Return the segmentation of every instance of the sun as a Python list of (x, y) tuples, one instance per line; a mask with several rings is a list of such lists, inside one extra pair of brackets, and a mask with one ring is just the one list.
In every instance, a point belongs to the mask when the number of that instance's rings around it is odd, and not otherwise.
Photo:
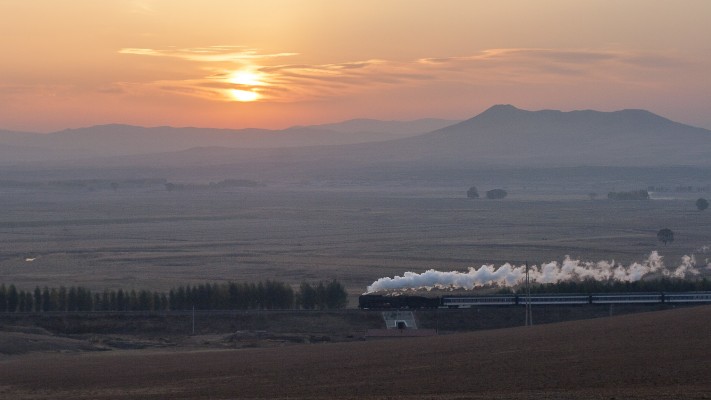
[(252, 102), (257, 100), (261, 97), (258, 91), (255, 87), (267, 85), (263, 80), (263, 75), (251, 69), (244, 69), (231, 72), (225, 81), (237, 87), (233, 89), (229, 89), (229, 94), (234, 100), (242, 102)]
[(236, 100), (242, 102), (250, 102), (255, 101), (259, 98), (259, 94), (255, 91), (251, 90), (231, 89), (230, 92), (231, 96)]
[(235, 71), (236, 72), (231, 73), (228, 79), (228, 82), (239, 85), (252, 86), (257, 86), (265, 84), (261, 79), (260, 74), (250, 71), (245, 70)]

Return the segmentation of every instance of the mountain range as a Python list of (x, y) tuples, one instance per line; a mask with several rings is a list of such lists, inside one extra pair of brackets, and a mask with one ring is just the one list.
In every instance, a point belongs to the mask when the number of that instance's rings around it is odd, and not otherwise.
[(25, 165), (37, 168), (56, 164), (66, 168), (87, 168), (99, 165), (103, 168), (204, 169), (214, 168), (224, 174), (255, 176), (255, 171), (264, 174), (308, 175), (320, 171), (354, 171), (507, 168), (551, 168), (579, 166), (648, 167), (684, 166), (711, 167), (711, 131), (675, 122), (644, 110), (627, 110), (604, 112), (588, 110), (565, 112), (553, 110), (532, 111), (522, 110), (510, 105), (497, 105), (470, 119), (461, 122), (431, 119), (406, 122), (354, 120), (338, 124), (290, 128), (282, 131), (252, 130), (233, 131), (191, 128), (145, 128), (121, 125), (109, 125), (65, 131), (43, 135), (0, 131), (0, 156), (4, 165)]
[(415, 161), (439, 165), (538, 166), (569, 166), (573, 165), (610, 166), (711, 165), (711, 131), (674, 122), (644, 110), (625, 110), (613, 112), (583, 111), (562, 112), (554, 110), (532, 111), (521, 110), (510, 105), (496, 105), (471, 119), (422, 135), (391, 142), (377, 146), (381, 159)]
[(457, 121), (430, 118), (411, 121), (381, 121), (369, 119), (357, 119), (338, 123), (309, 126), (296, 126), (281, 130), (272, 130), (251, 128), (235, 130), (202, 128), (144, 127), (116, 124), (102, 125), (76, 129), (70, 129), (44, 134), (0, 130), (0, 164), (7, 164), (43, 161), (78, 160), (91, 158), (173, 152), (199, 147), (247, 148), (281, 148), (326, 145), (336, 145), (396, 139), (426, 133), (453, 124)]

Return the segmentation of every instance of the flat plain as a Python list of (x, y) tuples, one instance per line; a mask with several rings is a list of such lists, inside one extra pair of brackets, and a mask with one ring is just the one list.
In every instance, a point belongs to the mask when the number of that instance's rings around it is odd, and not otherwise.
[[(0, 242), (0, 275), (3, 281), (28, 290), (38, 286), (80, 285), (99, 291), (108, 288), (164, 290), (187, 283), (275, 279), (297, 285), (303, 281), (339, 279), (351, 293), (351, 305), (368, 284), (381, 277), (433, 269), (461, 271), (486, 264), (562, 261), (565, 256), (591, 261), (640, 262), (657, 249), (669, 265), (676, 265), (683, 255), (695, 254), (698, 266), (705, 266), (709, 254), (711, 214), (694, 208), (697, 193), (655, 195), (650, 201), (609, 201), (602, 194), (591, 200), (589, 187), (565, 188), (531, 184), (507, 185), (509, 196), (504, 200), (467, 199), (465, 184), (419, 185), (333, 184), (312, 183), (271, 185), (250, 188), (169, 190), (161, 185), (137, 188), (3, 188), (0, 192)], [(457, 319), (478, 317), (474, 311), (455, 315), (447, 329), (458, 333), (426, 338), (361, 342), (341, 316), (323, 316), (306, 324), (296, 314), (283, 316), (290, 324), (265, 316), (226, 319), (192, 337), (189, 318), (164, 320), (117, 318), (114, 331), (99, 334), (81, 327), (95, 320), (53, 316), (46, 327), (29, 325), (22, 315), (3, 317), (0, 397), (18, 399), (202, 399), (332, 399), (429, 399), (708, 398), (711, 369), (709, 306), (534, 326), (463, 333)], [(674, 230), (675, 240), (665, 246), (656, 240), (656, 232), (663, 227)], [(461, 326), (496, 327), (495, 320), (477, 320)], [(380, 326), (378, 312), (355, 325)], [(67, 336), (73, 322), (82, 329)], [(547, 317), (556, 321), (558, 310)]]
[[(652, 250), (658, 250), (668, 265), (676, 265), (682, 256), (694, 254), (702, 264), (711, 241), (711, 213), (696, 211), (693, 195), (647, 201), (612, 201), (600, 198), (591, 200), (584, 191), (553, 193), (513, 187), (505, 200), (466, 199), (466, 186), (325, 186), (296, 184), (225, 190), (202, 190), (168, 191), (161, 186), (112, 190), (60, 190), (4, 189), (0, 195), (0, 243), (0, 275), (3, 281), (29, 290), (36, 286), (81, 285), (98, 291), (105, 288), (166, 289), (186, 283), (275, 279), (297, 285), (303, 281), (340, 279), (354, 296), (363, 292), (368, 284), (381, 277), (399, 275), (407, 271), (420, 272), (430, 268), (461, 271), (486, 264), (562, 261), (565, 256), (588, 261), (613, 260), (626, 264), (644, 260)], [(675, 231), (675, 241), (665, 246), (656, 240), (656, 232), (663, 227)]]

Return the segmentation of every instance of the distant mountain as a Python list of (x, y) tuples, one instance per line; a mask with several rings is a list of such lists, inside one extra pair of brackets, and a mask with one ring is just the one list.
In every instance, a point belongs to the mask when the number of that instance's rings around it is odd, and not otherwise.
[(386, 132), (391, 135), (404, 136), (412, 136), (426, 133), (452, 125), (462, 121), (427, 118), (410, 121), (383, 121), (371, 119), (355, 119), (333, 124), (316, 125), (315, 127), (337, 132), (344, 133), (358, 132), (365, 133), (375, 133)]
[(28, 132), (14, 131), (4, 130), (0, 130), (0, 142), (4, 142), (7, 141), (11, 142), (17, 140), (21, 140), (29, 135), (35, 135), (35, 133)]
[(551, 110), (535, 111), (522, 110), (509, 105), (497, 105), (470, 119), (423, 135), (383, 143), (373, 146), (367, 144), (350, 146), (349, 153), (356, 154), (359, 159), (378, 160), (413, 162), (424, 165), (517, 167), (526, 166), (649, 166), (672, 165), (711, 165), (711, 131), (674, 122), (644, 110), (625, 110), (613, 112), (585, 111), (564, 112)]
[(200, 147), (253, 148), (281, 148), (326, 145), (337, 145), (388, 140), (430, 132), (433, 127), (440, 128), (458, 121), (431, 119), (414, 121), (351, 120), (341, 123), (316, 126), (297, 126), (281, 130), (249, 129), (232, 130), (224, 129), (158, 127), (147, 128), (127, 125), (114, 124), (67, 130), (46, 134), (6, 131), (0, 131), (0, 163), (5, 164), (19, 162), (84, 159), (102, 157), (174, 152)]
[[(155, 149), (171, 138), (185, 147), (192, 144), (201, 146), (174, 151), (168, 150), (141, 155), (137, 154), (109, 158), (96, 156), (83, 162), (74, 161), (62, 163), (64, 168), (86, 168), (96, 165), (106, 168), (151, 168), (174, 173), (203, 171), (207, 174), (258, 179), (274, 178), (297, 179), (313, 177), (367, 179), (425, 174), (446, 176), (445, 171), (517, 168), (550, 168), (580, 166), (629, 167), (659, 167), (678, 166), (711, 167), (711, 131), (674, 122), (644, 110), (625, 110), (612, 112), (586, 111), (563, 112), (554, 110), (532, 111), (521, 110), (510, 105), (497, 105), (470, 119), (420, 135), (386, 141), (349, 144), (339, 144), (333, 139), (316, 140), (322, 134), (332, 139), (337, 129), (364, 129), (377, 123), (361, 120), (348, 121), (339, 127), (320, 130), (313, 127), (290, 128), (294, 137), (311, 137), (310, 141), (302, 140), (300, 144), (312, 143), (320, 146), (240, 149), (231, 148), (220, 143), (231, 135), (227, 132), (218, 132), (195, 139), (196, 131), (167, 128), (146, 128), (104, 127), (103, 137), (117, 148), (133, 132), (133, 144), (144, 135), (154, 139), (156, 144), (143, 137), (143, 150)], [(67, 143), (75, 143), (90, 147), (106, 146), (99, 130), (93, 130), (95, 144), (90, 145), (78, 131), (66, 131), (55, 134)], [(242, 132), (242, 140), (250, 135), (288, 135), (284, 132), (255, 131), (251, 133)], [(175, 133), (186, 134), (192, 142)]]

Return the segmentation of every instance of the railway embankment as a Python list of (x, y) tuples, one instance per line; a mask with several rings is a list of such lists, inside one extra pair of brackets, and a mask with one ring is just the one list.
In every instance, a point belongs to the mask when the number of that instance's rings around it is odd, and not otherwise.
[[(27, 340), (33, 343), (58, 343), (57, 338), (73, 340), (71, 348), (75, 351), (158, 348), (229, 348), (268, 347), (312, 343), (340, 342), (364, 340), (368, 330), (384, 328), (383, 311), (348, 309), (336, 311), (222, 311), (155, 313), (82, 313), (0, 314), (0, 353), (9, 354), (18, 352), (17, 347), (11, 344), (23, 340), (18, 336), (31, 335)], [(516, 327), (524, 324), (525, 311), (523, 306), (483, 306), (466, 309), (434, 309), (413, 311), (419, 329), (435, 330), (441, 334)], [(535, 325), (688, 307), (688, 305), (654, 304), (590, 305), (539, 305), (532, 307), (532, 317)], [(49, 350), (53, 345), (28, 347), (27, 352)], [(78, 346), (79, 340), (91, 346)], [(4, 346), (15, 350), (3, 351)], [(58, 344), (57, 351), (64, 351)]]

